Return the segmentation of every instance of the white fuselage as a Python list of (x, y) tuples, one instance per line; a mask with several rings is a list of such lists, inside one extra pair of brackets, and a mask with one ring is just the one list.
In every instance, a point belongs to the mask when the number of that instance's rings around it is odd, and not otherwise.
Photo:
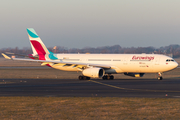
[[(112, 67), (109, 69), (105, 69), (105, 71), (108, 75), (108, 73), (112, 74), (117, 73), (152, 73), (163, 72), (171, 70), (177, 67), (178, 65), (176, 61), (175, 61), (170, 57), (164, 55), (154, 54), (56, 54), (56, 57), (59, 59), (54, 61), (58, 61), (69, 62), (82, 63), (93, 64), (108, 65)], [(64, 64), (52, 64), (51, 67), (62, 70), (71, 71), (80, 71), (77, 67), (67, 66), (62, 65)]]

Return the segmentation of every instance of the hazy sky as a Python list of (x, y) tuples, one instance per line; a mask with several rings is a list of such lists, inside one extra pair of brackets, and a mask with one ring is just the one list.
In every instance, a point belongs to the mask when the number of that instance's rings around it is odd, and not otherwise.
[(152, 46), (157, 47), (166, 46), (172, 44), (180, 44), (180, 0), (1, 0), (0, 7), (0, 48), (17, 47), (21, 48), (24, 47), (30, 47), (28, 37), (26, 32), (26, 28), (34, 28), (43, 41), (47, 47), (60, 46), (64, 46), (68, 48), (81, 48), (88, 47), (109, 46), (118, 44), (123, 47), (143, 47)]

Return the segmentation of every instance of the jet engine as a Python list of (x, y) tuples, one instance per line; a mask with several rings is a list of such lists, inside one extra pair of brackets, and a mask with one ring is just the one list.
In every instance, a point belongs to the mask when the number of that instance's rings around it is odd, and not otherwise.
[(124, 73), (124, 75), (135, 77), (144, 77), (142, 76), (146, 73)]
[(105, 73), (104, 69), (100, 68), (88, 68), (84, 70), (83, 69), (82, 73), (84, 76), (96, 78), (101, 78)]

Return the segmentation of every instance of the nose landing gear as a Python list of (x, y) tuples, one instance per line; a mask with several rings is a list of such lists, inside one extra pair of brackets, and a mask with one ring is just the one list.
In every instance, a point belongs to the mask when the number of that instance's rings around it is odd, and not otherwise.
[(162, 80), (163, 79), (162, 74), (161, 72), (158, 73), (159, 77), (158, 75), (158, 80)]

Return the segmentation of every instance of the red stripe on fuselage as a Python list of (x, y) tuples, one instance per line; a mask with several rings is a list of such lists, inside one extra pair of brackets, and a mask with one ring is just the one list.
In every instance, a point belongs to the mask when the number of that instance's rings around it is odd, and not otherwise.
[(39, 56), (39, 60), (46, 60), (45, 57), (46, 52), (45, 51), (42, 46), (38, 41), (32, 40), (30, 41), (31, 43), (34, 47)]

